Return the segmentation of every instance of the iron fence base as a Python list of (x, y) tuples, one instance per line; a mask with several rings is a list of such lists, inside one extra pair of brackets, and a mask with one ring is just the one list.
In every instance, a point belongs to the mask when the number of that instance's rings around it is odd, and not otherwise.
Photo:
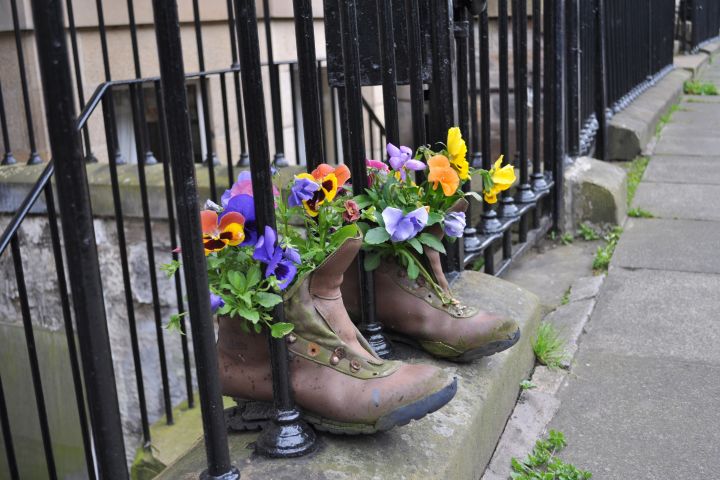
[(305, 421), (301, 420), (299, 412), (295, 409), (278, 411), (273, 421), (263, 426), (263, 432), (258, 438), (255, 444), (255, 453), (272, 458), (289, 458), (302, 456), (314, 452), (318, 445), (315, 432)]
[(278, 168), (285, 167), (289, 166), (289, 163), (287, 159), (282, 152), (279, 152), (274, 155), (273, 165)]
[(481, 242), (477, 235), (477, 231), (474, 227), (469, 227), (464, 230), (463, 242), (464, 240), (464, 248), (463, 246), (465, 252), (478, 252), (481, 248)]
[(245, 152), (241, 153), (241, 154), (237, 163), (237, 166), (243, 167), (244, 166), (249, 166), (249, 157), (248, 153)]
[(223, 474), (219, 475), (210, 475), (207, 470), (202, 472), (200, 476), (200, 480), (238, 480), (241, 478), (240, 473), (237, 468), (231, 466), (231, 470)]
[(391, 343), (382, 332), (382, 326), (376, 322), (368, 324), (361, 329), (363, 335), (378, 356), (383, 359), (390, 359), (393, 353), (393, 348)]
[(0, 164), (3, 165), (12, 165), (17, 163), (17, 161), (12, 153), (8, 152), (3, 156), (3, 160)]

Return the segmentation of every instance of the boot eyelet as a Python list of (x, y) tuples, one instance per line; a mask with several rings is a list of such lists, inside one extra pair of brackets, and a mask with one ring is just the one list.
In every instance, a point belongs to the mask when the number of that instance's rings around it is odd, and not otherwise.
[(310, 342), (308, 345), (308, 355), (312, 357), (316, 357), (320, 352), (320, 347), (316, 343)]
[(340, 362), (340, 358), (338, 357), (339, 356), (333, 355), (330, 360), (330, 364), (332, 365), (336, 365)]
[(344, 348), (342, 347), (337, 347), (333, 352), (333, 356), (338, 358), (339, 360), (345, 358), (346, 354)]
[(356, 372), (360, 370), (361, 366), (360, 362), (356, 359), (352, 359), (350, 363), (350, 367), (353, 372)]

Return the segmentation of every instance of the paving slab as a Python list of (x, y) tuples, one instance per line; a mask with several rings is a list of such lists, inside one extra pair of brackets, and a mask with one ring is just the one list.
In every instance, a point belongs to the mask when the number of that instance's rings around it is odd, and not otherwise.
[(611, 266), (615, 267), (637, 269), (641, 268), (706, 273), (720, 273), (720, 223), (703, 221), (659, 219), (646, 219), (634, 218), (628, 220), (611, 262)]
[(549, 427), (564, 432), (570, 445), (559, 455), (565, 460), (592, 472), (595, 480), (693, 480), (717, 478), (720, 470), (720, 415), (720, 383), (714, 380), (720, 375), (720, 366), (663, 358), (661, 350), (656, 352), (659, 357), (643, 358), (619, 354), (601, 353), (582, 347), (574, 378), (560, 394), (562, 405)]
[(654, 155), (649, 163), (642, 180), (643, 184), (649, 182), (668, 183), (701, 184), (720, 185), (720, 155), (716, 156), (676, 156)]
[[(657, 154), (672, 155), (694, 155), (698, 156), (707, 155), (713, 155), (720, 151), (720, 137), (716, 136), (702, 135), (697, 134), (690, 137), (683, 135), (673, 135), (663, 132), (658, 141), (654, 149), (653, 153)], [(715, 121), (719, 122), (718, 126), (720, 127), (720, 116)]]
[[(423, 419), (384, 433), (362, 436), (320, 435), (321, 448), (312, 455), (295, 459), (270, 460), (254, 456), (247, 445), (257, 438), (257, 434), (231, 434), (229, 442), (232, 461), (240, 469), (243, 480), (288, 480), (307, 479), (318, 480), (409, 479), (478, 480), (491, 457), (497, 442), (515, 405), (521, 380), (527, 377), (534, 363), (530, 339), (535, 337), (540, 318), (539, 300), (535, 295), (501, 279), (474, 272), (466, 272), (452, 287), (458, 296), (468, 302), (474, 300), (490, 310), (517, 318), (522, 330), (521, 340), (512, 348), (499, 354), (465, 365), (434, 360), (418, 352), (405, 360), (434, 364), (458, 376), (458, 394), (447, 406)], [(160, 475), (159, 479), (183, 480), (196, 479), (205, 467), (204, 447), (201, 443)]]
[[(697, 184), (657, 183), (641, 183), (638, 188), (632, 205), (649, 211), (655, 216), (660, 218), (720, 221), (720, 185)], [(696, 175), (700, 176), (705, 174), (701, 171), (695, 171)]]
[[(720, 275), (665, 271), (643, 270), (630, 271), (617, 268), (610, 272), (591, 318), (586, 327), (588, 334), (582, 341), (581, 351), (588, 348), (598, 352), (645, 357), (658, 357), (664, 361), (672, 359), (710, 363), (720, 366), (720, 322), (718, 318), (718, 301), (720, 289)], [(575, 361), (581, 363), (580, 356)]]

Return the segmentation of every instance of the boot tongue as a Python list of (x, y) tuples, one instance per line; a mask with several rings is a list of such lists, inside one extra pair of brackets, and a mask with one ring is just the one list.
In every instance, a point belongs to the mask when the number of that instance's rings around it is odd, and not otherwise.
[(343, 279), (343, 275), (350, 265), (355, 259), (362, 245), (362, 237), (348, 239), (317, 268), (312, 273), (309, 286), (309, 290), (312, 295), (322, 298), (329, 299), (335, 299), (341, 296), (340, 289)]

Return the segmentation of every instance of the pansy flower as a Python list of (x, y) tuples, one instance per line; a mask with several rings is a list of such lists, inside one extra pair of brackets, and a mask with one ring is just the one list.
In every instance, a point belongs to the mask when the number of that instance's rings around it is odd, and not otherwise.
[(430, 171), (428, 178), (428, 181), (433, 184), (433, 190), (437, 190), (439, 184), (442, 188), (443, 192), (446, 196), (450, 196), (456, 193), (459, 187), (459, 176), (455, 169), (451, 167), (448, 158), (442, 155), (436, 155), (428, 160), (428, 164)]
[(245, 218), (244, 229), (245, 238), (240, 245), (243, 246), (254, 245), (257, 239), (258, 232), (257, 232), (254, 200), (252, 196), (245, 194), (240, 194), (229, 199), (224, 211), (220, 216), (221, 220), (233, 212), (238, 213)]
[(449, 237), (453, 237), (458, 238), (463, 237), (466, 224), (466, 217), (464, 212), (450, 212), (445, 215), (444, 222), (444, 231)]
[(277, 280), (280, 289), (285, 289), (294, 279), (297, 273), (297, 269), (296, 264), (299, 264), (301, 259), (299, 254), (296, 249), (290, 248), (284, 249), (277, 245), (277, 234), (271, 227), (265, 226), (264, 234), (259, 237), (253, 253), (254, 259), (266, 264), (265, 275), (265, 279), (273, 275)]
[(467, 147), (460, 130), (458, 127), (453, 127), (448, 130), (447, 147), (450, 163), (457, 173), (460, 179), (464, 181), (469, 178), (469, 164), (466, 158), (467, 152)]
[(347, 166), (341, 165), (335, 168), (327, 164), (321, 164), (310, 174), (304, 173), (296, 176), (296, 181), (304, 179), (318, 184), (319, 188), (314, 191), (311, 198), (301, 201), (304, 207), (309, 216), (316, 217), (319, 212), (319, 208), (323, 203), (332, 201), (343, 186), (350, 178), (350, 172)]
[(421, 171), (425, 170), (426, 166), (423, 162), (412, 158), (412, 151), (409, 147), (403, 146), (397, 147), (391, 143), (387, 143), (386, 150), (389, 157), (389, 162), (392, 168), (396, 171), (396, 175), (400, 179), (404, 181), (408, 170), (415, 171)]
[(368, 171), (367, 184), (368, 186), (372, 186), (377, 175), (380, 174), (380, 177), (383, 178), (389, 170), (389, 167), (384, 163), (380, 161), (371, 159), (366, 159), (366, 167)]
[(296, 207), (301, 205), (305, 201), (311, 200), (316, 192), (320, 189), (320, 185), (312, 178), (306, 178), (312, 176), (305, 174), (303, 176), (299, 175), (295, 177), (288, 199), (288, 205), (291, 207)]
[(227, 246), (235, 246), (240, 244), (245, 238), (244, 228), (245, 222), (245, 217), (241, 214), (237, 212), (229, 212), (219, 219), (217, 212), (210, 210), (204, 210), (200, 212), (201, 218), (203, 237), (203, 243), (206, 255), (222, 250)]
[(222, 297), (212, 292), (210, 292), (210, 305), (212, 313), (214, 313), (225, 305), (225, 303)]
[(415, 237), (420, 232), (424, 229), (427, 224), (429, 215), (426, 207), (420, 207), (406, 214), (400, 209), (392, 207), (388, 207), (383, 210), (382, 215), (386, 230), (391, 237), (393, 243), (405, 241)]
[(490, 204), (493, 204), (497, 202), (497, 196), (499, 193), (508, 189), (513, 185), (516, 180), (515, 172), (513, 166), (509, 164), (501, 167), (504, 157), (502, 154), (497, 160), (490, 171), (490, 175), (493, 183), (493, 186), (490, 191), (483, 192), (485, 201)]

